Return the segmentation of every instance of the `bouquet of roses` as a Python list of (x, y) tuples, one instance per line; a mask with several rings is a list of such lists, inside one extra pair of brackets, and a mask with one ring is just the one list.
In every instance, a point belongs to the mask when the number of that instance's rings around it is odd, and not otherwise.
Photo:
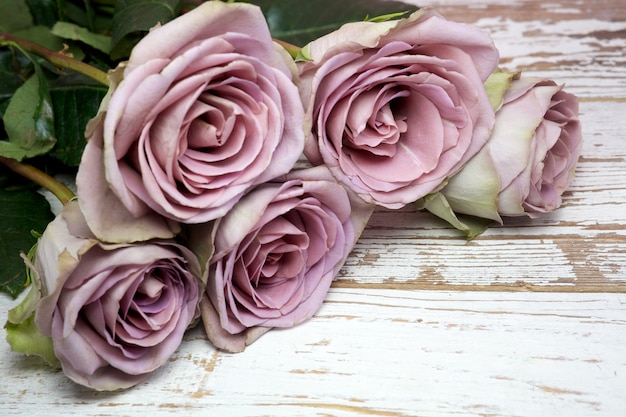
[[(394, 2), (370, 6), (379, 17), (355, 19), (324, 33), (313, 32), (303, 41), (269, 25), (278, 8), (294, 7), (290, 2), (239, 2), (162, 0), (173, 13), (158, 11), (158, 3), (118, 0), (114, 10), (96, 1), (83, 10), (69, 0), (47, 8), (54, 16), (39, 15), (19, 1), (30, 20), (54, 22), (51, 30), (32, 23), (26, 28), (0, 26), (4, 85), (0, 108), (4, 138), (0, 142), (0, 160), (6, 167), (53, 192), (64, 205), (51, 220), (45, 213), (27, 227), (44, 230), (23, 260), (27, 273), (14, 275), (5, 291), (31, 285), (28, 293), (7, 318), (8, 341), (16, 351), (42, 356), (77, 383), (103, 391), (132, 387), (168, 361), (188, 328), (201, 323), (211, 344), (220, 349), (237, 353), (270, 329), (301, 324), (316, 313), (376, 206), (397, 209), (412, 203), (437, 215), (472, 238), (504, 216), (534, 216), (560, 207), (562, 194), (572, 180), (582, 144), (577, 99), (552, 80), (537, 79), (498, 70), (499, 54), (489, 34), (475, 26), (448, 21), (431, 8), (419, 9)], [(32, 189), (5, 168), (2, 194), (12, 204)], [(65, 48), (34, 40), (39, 29), (61, 40)], [(75, 193), (50, 175), (67, 172)], [(152, 17), (131, 28), (131, 16)], [(113, 13), (112, 24), (98, 24), (106, 13)]]

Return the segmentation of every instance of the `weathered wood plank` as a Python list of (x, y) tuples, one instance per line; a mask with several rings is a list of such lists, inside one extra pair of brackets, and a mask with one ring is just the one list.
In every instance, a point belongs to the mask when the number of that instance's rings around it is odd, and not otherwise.
[(454, 239), (382, 239), (365, 236), (340, 274), (340, 278), (332, 285), (343, 288), (348, 287), (426, 289), (455, 289), (497, 291), (507, 289), (513, 291), (559, 291), (626, 292), (626, 246), (624, 239), (616, 240), (591, 238), (587, 239), (549, 238), (495, 239), (481, 239), (466, 244)]
[(70, 383), (60, 373), (38, 368), (34, 362), (1, 348), (0, 361), (3, 377), (0, 383), (3, 415), (127, 416), (147, 414), (156, 417), (182, 413), (186, 415), (253, 416), (488, 416), (619, 416), (626, 407), (626, 294), (568, 294), (488, 293), (334, 289), (318, 315), (304, 325), (285, 331), (270, 332), (241, 354), (230, 355), (214, 351), (199, 331), (191, 332), (169, 364), (138, 388), (118, 394), (94, 393)]
[(626, 99), (626, 87), (624, 80), (626, 37), (626, 3), (620, 0), (581, 1), (575, 0), (564, 0), (553, 2), (530, 0), (511, 2), (504, 0), (481, 0), (469, 2), (461, 0), (441, 0), (434, 2), (424, 2), (420, 0), (405, 0), (418, 6), (431, 5), (450, 20), (476, 24), (489, 31), (501, 53), (501, 61), (503, 68), (510, 70), (522, 69), (527, 76), (540, 76), (566, 83), (569, 90), (580, 96), (597, 99)]

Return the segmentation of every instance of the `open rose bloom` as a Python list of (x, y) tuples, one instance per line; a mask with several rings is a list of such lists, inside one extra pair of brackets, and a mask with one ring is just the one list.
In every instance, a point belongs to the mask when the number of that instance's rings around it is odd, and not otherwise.
[(159, 28), (155, 28), (136, 45), (128, 61), (111, 73), (111, 86), (98, 114), (86, 129), (89, 142), (83, 156), (77, 179), (81, 207), (90, 227), (100, 239), (112, 242), (138, 241), (156, 237), (171, 237), (179, 231), (179, 223), (199, 223), (215, 219), (225, 214), (248, 189), (289, 171), (303, 151), (303, 109), (294, 80), (297, 71), (288, 54), (273, 42), (263, 15), (258, 7), (242, 3), (230, 4), (211, 0)]
[(490, 36), (478, 27), (447, 21), (430, 8), (424, 8), (404, 19), (379, 23), (369, 22), (350, 23), (304, 47), (301, 54), (303, 58), (298, 64), (301, 81), (301, 93), (306, 110), (305, 127), (305, 155), (314, 164), (326, 164), (336, 178), (369, 202), (392, 208), (399, 208), (437, 190), (446, 178), (460, 169), (486, 143), (494, 122), (494, 114), (482, 84), (497, 66), (499, 55)]
[(215, 222), (215, 254), (210, 263), (207, 291), (201, 305), (203, 321), (209, 338), (217, 348), (238, 353), (271, 327), (291, 327), (312, 317), (319, 309), (333, 280), (349, 254), (372, 212), (372, 206), (365, 205), (356, 195), (351, 198), (347, 190), (336, 181), (324, 166), (291, 172), (286, 178), (258, 186), (237, 203), (225, 217)]
[[(510, 82), (496, 114), (496, 121), (491, 138), (483, 149), (431, 200), (421, 203), (429, 210), (447, 220), (453, 219), (453, 213), (466, 214), (502, 222), (501, 216), (524, 216), (535, 217), (542, 213), (550, 212), (561, 206), (563, 194), (573, 180), (582, 145), (582, 135), (577, 98), (551, 80), (521, 77)], [(437, 204), (441, 199), (445, 200), (445, 205)]]
[(60, 363), (66, 375), (79, 384), (99, 390), (113, 390), (131, 387), (145, 379), (154, 371), (166, 363), (182, 341), (184, 332), (199, 316), (198, 302), (205, 285), (197, 257), (188, 249), (170, 240), (156, 240), (139, 244), (105, 244), (96, 240), (87, 227), (76, 202), (70, 202), (48, 226), (39, 240), (32, 269), (37, 291), (25, 300), (24, 310), (34, 312), (34, 321), (41, 335), (49, 339), (30, 341), (38, 344), (52, 343), (53, 355)]

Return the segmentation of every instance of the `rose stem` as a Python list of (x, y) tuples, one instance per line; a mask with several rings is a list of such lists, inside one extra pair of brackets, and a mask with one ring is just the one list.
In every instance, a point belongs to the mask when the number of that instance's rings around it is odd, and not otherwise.
[(13, 44), (26, 51), (31, 52), (44, 58), (57, 67), (69, 69), (87, 76), (104, 85), (109, 85), (109, 81), (106, 72), (100, 70), (81, 61), (76, 60), (63, 53), (55, 52), (33, 42), (5, 33), (0, 33), (0, 45), (4, 46)]
[(33, 166), (16, 161), (16, 160), (0, 156), (0, 162), (13, 171), (47, 189), (55, 195), (64, 206), (76, 195), (72, 191), (62, 183), (54, 178)]

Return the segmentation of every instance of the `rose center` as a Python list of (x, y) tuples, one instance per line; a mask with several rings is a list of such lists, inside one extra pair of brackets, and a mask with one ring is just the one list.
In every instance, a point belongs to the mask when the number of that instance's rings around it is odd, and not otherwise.
[(364, 150), (379, 156), (393, 156), (396, 152), (396, 145), (401, 140), (401, 135), (407, 131), (406, 117), (396, 115), (394, 111), (397, 101), (410, 94), (404, 90), (384, 87), (377, 90), (372, 90), (359, 94), (351, 104), (347, 117), (344, 133), (344, 145), (353, 149)]
[(309, 237), (300, 228), (284, 217), (278, 217), (264, 226), (260, 231), (257, 237), (260, 246), (257, 255), (257, 259), (260, 264), (256, 285), (272, 284), (277, 280), (289, 279), (299, 275), (306, 265), (306, 253), (309, 243)]
[(245, 305), (254, 305), (258, 308), (282, 309), (292, 298), (294, 294), (301, 290), (302, 282), (299, 278), (306, 269), (307, 265), (309, 238), (302, 228), (283, 217), (277, 217), (263, 226), (256, 235), (250, 237), (246, 250), (242, 252), (240, 261), (235, 265), (236, 269), (233, 274), (233, 280), (236, 286), (237, 299)]

